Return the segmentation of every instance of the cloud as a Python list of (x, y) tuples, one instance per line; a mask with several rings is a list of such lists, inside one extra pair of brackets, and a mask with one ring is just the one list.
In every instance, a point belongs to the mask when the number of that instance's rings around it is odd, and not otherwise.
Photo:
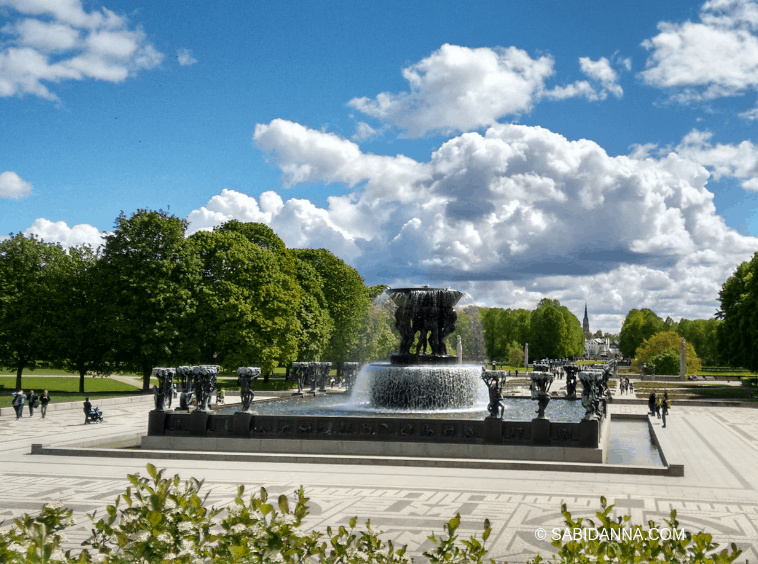
[(18, 199), (28, 197), (32, 191), (32, 185), (19, 177), (19, 175), (11, 171), (6, 171), (0, 174), (0, 198)]
[[(316, 182), (344, 184), (347, 193), (330, 197), (324, 210), (294, 199), (282, 203), (282, 209), (298, 210), (299, 215), (274, 214), (269, 225), (292, 230), (284, 241), (296, 241), (298, 246), (326, 247), (350, 257), (350, 261), (371, 283), (401, 280), (417, 283), (440, 280), (452, 285), (510, 288), (496, 303), (503, 305), (549, 296), (580, 301), (593, 295), (610, 320), (634, 307), (653, 307), (661, 313), (709, 317), (715, 310), (719, 287), (738, 263), (749, 258), (758, 246), (758, 239), (741, 235), (728, 227), (717, 213), (707, 184), (709, 171), (684, 150), (654, 158), (648, 149), (633, 156), (609, 156), (599, 145), (587, 140), (571, 141), (544, 128), (507, 124), (495, 124), (483, 133), (464, 133), (446, 142), (424, 163), (401, 156), (381, 156), (364, 153), (350, 140), (282, 120), (256, 126), (255, 142), (281, 170), (285, 186)], [(283, 217), (298, 217), (294, 222), (282, 222)]]
[(66, 80), (79, 80), (92, 79), (118, 83), (142, 70), (154, 68), (160, 64), (163, 56), (147, 41), (145, 33), (139, 29), (130, 29), (127, 19), (103, 8), (99, 11), (85, 12), (80, 0), (61, 0), (54, 2), (38, 0), (0, 0), (0, 5), (11, 9), (16, 18), (0, 28), (0, 33), (6, 37), (0, 48), (0, 97), (34, 95), (50, 100), (59, 99), (47, 86)]
[(702, 4), (699, 22), (687, 21), (679, 24), (663, 22), (658, 25), (659, 34), (643, 42), (642, 46), (650, 52), (646, 64), (646, 68), (641, 74), (644, 81), (651, 86), (673, 90), (673, 98), (679, 101), (709, 100), (721, 97), (739, 95), (750, 89), (755, 90), (758, 84), (758, 5), (754, 0), (712, 0)]
[(79, 224), (69, 227), (67, 223), (63, 221), (53, 222), (44, 218), (39, 218), (34, 221), (32, 225), (24, 231), (24, 235), (29, 236), (33, 234), (40, 240), (50, 243), (59, 243), (65, 248), (86, 244), (90, 245), (94, 250), (104, 243), (103, 238), (104, 233), (100, 232), (96, 227), (88, 224)]
[(372, 127), (368, 124), (361, 121), (356, 124), (356, 129), (355, 133), (352, 137), (353, 140), (359, 142), (364, 141), (370, 139), (374, 137), (378, 134), (377, 130)]
[(554, 73), (552, 57), (531, 58), (526, 51), (512, 47), (506, 49), (472, 48), (444, 44), (441, 48), (419, 62), (403, 69), (402, 74), (411, 87), (409, 91), (396, 94), (387, 92), (377, 95), (375, 99), (365, 97), (352, 99), (348, 105), (377, 120), (399, 127), (407, 137), (420, 137), (431, 131), (455, 132), (472, 130), (495, 123), (501, 117), (530, 111), (537, 94), (542, 90), (545, 80)]
[(712, 171), (714, 180), (718, 180), (724, 176), (733, 177), (741, 180), (742, 187), (749, 190), (758, 192), (758, 145), (748, 141), (744, 141), (738, 144), (718, 144), (714, 145), (711, 143), (712, 133), (695, 130), (691, 130), (674, 150), (681, 156), (707, 167)]
[[(586, 80), (579, 81), (563, 86), (557, 86), (550, 90), (544, 92), (543, 96), (550, 99), (559, 100), (575, 97), (584, 97), (591, 101), (605, 100), (610, 92), (617, 98), (623, 97), (623, 89), (618, 83), (618, 75), (607, 58), (603, 57), (596, 61), (592, 61), (589, 57), (579, 57), (580, 70), (590, 78), (591, 82)], [(632, 62), (629, 59), (618, 61), (628, 71)]]
[(190, 66), (198, 62), (197, 61), (192, 54), (191, 50), (183, 48), (177, 49), (177, 60), (181, 66)]

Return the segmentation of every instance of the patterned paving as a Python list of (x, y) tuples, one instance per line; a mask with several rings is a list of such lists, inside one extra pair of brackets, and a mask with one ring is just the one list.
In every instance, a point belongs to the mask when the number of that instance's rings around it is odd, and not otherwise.
[[(535, 539), (535, 529), (561, 527), (560, 504), (565, 501), (574, 515), (593, 516), (602, 494), (636, 522), (644, 523), (651, 519), (661, 524), (672, 509), (678, 510), (681, 527), (691, 531), (708, 530), (721, 545), (736, 542), (744, 551), (743, 558), (755, 562), (758, 557), (758, 439), (758, 410), (737, 408), (675, 407), (666, 430), (676, 447), (671, 454), (685, 461), (685, 478), (550, 472), (528, 472), (439, 468), (371, 467), (364, 466), (222, 463), (187, 461), (160, 461), (156, 464), (184, 477), (206, 478), (210, 505), (223, 506), (232, 501), (238, 484), (245, 484), (249, 492), (264, 484), (271, 494), (292, 493), (302, 484), (311, 500), (311, 513), (306, 525), (320, 529), (345, 523), (354, 515), (366, 520), (417, 555), (431, 546), (426, 536), (459, 511), (462, 517), (461, 535), (479, 532), (485, 518), (492, 520), (491, 555), (499, 561), (522, 562), (540, 552), (544, 555), (552, 551), (549, 542)], [(62, 499), (67, 507), (75, 508), (78, 524), (68, 535), (72, 545), (77, 545), (88, 536), (90, 528), (86, 513), (99, 512), (127, 487), (126, 473), (143, 472), (146, 460), (66, 458), (27, 455), (31, 442), (63, 443), (96, 433), (105, 437), (143, 428), (148, 406), (136, 408), (111, 408), (109, 422), (97, 427), (80, 425), (78, 414), (60, 415), (55, 423), (26, 420), (17, 423), (0, 420), (0, 441), (10, 449), (10, 460), (0, 462), (0, 520), (35, 511), (45, 502)], [(622, 406), (617, 411), (644, 412), (644, 406)]]

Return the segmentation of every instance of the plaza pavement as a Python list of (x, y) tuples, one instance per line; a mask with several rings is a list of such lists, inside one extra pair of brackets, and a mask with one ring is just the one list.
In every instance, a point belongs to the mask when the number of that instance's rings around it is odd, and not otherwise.
[[(291, 494), (303, 484), (312, 509), (306, 525), (324, 531), (327, 525), (345, 524), (355, 514), (361, 523), (370, 517), (372, 525), (417, 555), (432, 546), (426, 537), (458, 512), (462, 514), (461, 536), (480, 532), (485, 517), (490, 519), (494, 529), (489, 541), (490, 555), (499, 561), (523, 562), (539, 552), (546, 556), (553, 550), (548, 542), (535, 539), (536, 528), (552, 529), (563, 525), (559, 506), (565, 501), (573, 515), (593, 516), (602, 494), (639, 524), (651, 519), (660, 524), (676, 508), (681, 527), (694, 532), (706, 530), (723, 546), (733, 541), (745, 551), (737, 562), (758, 560), (758, 410), (752, 408), (673, 406), (666, 430), (655, 420), (657, 433), (665, 433), (666, 456), (685, 464), (685, 477), (578, 473), (551, 471), (480, 470), (440, 467), (417, 467), (157, 460), (153, 462), (172, 476), (203, 478), (211, 493), (207, 503), (222, 507), (234, 499), (237, 484), (244, 484), (249, 493), (264, 485), (271, 494)], [(74, 510), (78, 525), (67, 533), (72, 549), (87, 537), (91, 527), (85, 513), (99, 512), (129, 485), (125, 475), (138, 472), (145, 476), (148, 459), (49, 456), (29, 454), (33, 443), (55, 446), (126, 441), (146, 432), (150, 400), (104, 406), (105, 423), (84, 425), (81, 409), (51, 411), (44, 421), (38, 414), (16, 421), (14, 417), (0, 416), (0, 439), (3, 455), (0, 464), (0, 519), (8, 527), (11, 517), (37, 512), (43, 503), (59, 500)], [(611, 405), (611, 413), (646, 413), (646, 407), (640, 404)]]

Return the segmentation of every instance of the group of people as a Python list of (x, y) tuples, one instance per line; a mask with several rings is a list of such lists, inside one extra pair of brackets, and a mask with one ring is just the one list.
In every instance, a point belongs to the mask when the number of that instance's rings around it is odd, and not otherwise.
[(29, 416), (32, 417), (36, 408), (40, 408), (42, 418), (46, 417), (47, 406), (50, 401), (50, 397), (47, 390), (44, 390), (41, 396), (38, 396), (33, 390), (26, 394), (20, 389), (11, 393), (13, 398), (12, 403), (16, 413), (16, 418), (19, 419), (23, 416), (23, 407), (26, 402), (28, 404)]
[(620, 389), (620, 394), (630, 393), (634, 393), (634, 386), (627, 376), (620, 379), (619, 387)]
[(649, 409), (651, 415), (655, 415), (659, 418), (662, 418), (663, 425), (661, 427), (666, 428), (666, 418), (670, 404), (667, 392), (664, 392), (663, 397), (656, 396), (655, 392), (651, 392), (648, 401)]

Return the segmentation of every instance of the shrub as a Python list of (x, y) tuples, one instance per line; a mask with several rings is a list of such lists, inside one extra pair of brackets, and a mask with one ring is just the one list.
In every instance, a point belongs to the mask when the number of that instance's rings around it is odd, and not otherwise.
[(680, 368), (680, 356), (675, 352), (670, 350), (666, 350), (650, 358), (649, 363), (655, 367), (656, 374), (661, 375), (675, 375), (679, 374)]
[[(296, 494), (297, 499), (292, 509), (286, 496), (281, 495), (275, 504), (270, 502), (265, 488), (245, 501), (243, 486), (239, 486), (234, 502), (225, 510), (204, 507), (207, 496), (199, 497), (203, 482), (192, 478), (182, 484), (178, 476), (163, 479), (163, 473), (148, 463), (147, 470), (152, 480), (135, 475), (128, 475), (131, 486), (106, 508), (107, 516), (96, 521), (91, 514), (93, 536), (83, 544), (90, 547), (75, 555), (70, 551), (64, 553), (60, 546), (67, 540), (61, 530), (73, 524), (72, 510), (63, 509), (60, 503), (45, 505), (38, 517), (24, 516), (15, 520), (11, 531), (0, 531), (0, 562), (11, 564), (34, 563), (90, 564), (96, 562), (111, 564), (195, 563), (212, 564), (413, 564), (404, 547), (396, 548), (391, 541), (384, 542), (367, 520), (365, 530), (356, 530), (357, 518), (353, 517), (347, 527), (327, 528), (326, 535), (316, 531), (305, 533), (299, 529), (308, 512), (307, 501), (302, 486)], [(600, 540), (556, 538), (552, 543), (559, 550), (553, 561), (560, 564), (675, 562), (679, 564), (731, 564), (742, 552), (732, 544), (731, 551), (714, 552), (718, 547), (707, 533), (686, 534), (680, 539), (656, 540), (640, 525), (628, 525), (629, 515), (612, 519), (605, 498), (601, 498), (601, 511), (597, 512), (598, 524), (591, 519), (573, 518), (564, 503), (562, 510), (567, 530), (590, 528), (598, 530)], [(485, 519), (483, 535), (460, 540), (456, 533), (461, 521), (460, 513), (444, 525), (444, 535), (429, 537), (435, 547), (423, 554), (431, 564), (482, 564), (487, 556), (486, 542), (492, 531), (489, 521)], [(617, 542), (607, 539), (624, 528), (634, 531), (634, 537)], [(665, 527), (678, 529), (677, 512), (673, 511)], [(538, 554), (530, 564), (540, 564), (543, 560)], [(219, 523), (214, 519), (224, 511), (227, 515)], [(649, 521), (650, 530), (657, 527)]]

